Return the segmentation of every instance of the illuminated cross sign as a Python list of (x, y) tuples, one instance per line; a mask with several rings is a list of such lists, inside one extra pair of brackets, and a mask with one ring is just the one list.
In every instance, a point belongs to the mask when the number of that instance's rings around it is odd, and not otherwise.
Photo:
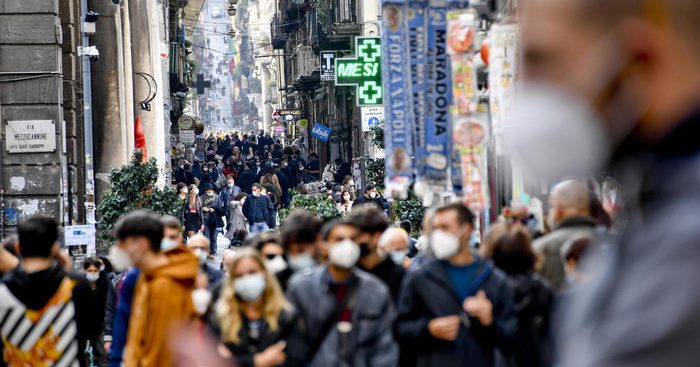
[(340, 59), (336, 58), (336, 85), (341, 86), (353, 86), (357, 87), (357, 106), (374, 105), (379, 105), (383, 104), (383, 95), (381, 73), (381, 49), (380, 38), (370, 37), (355, 37), (355, 47), (356, 57), (352, 58), (344, 58)]

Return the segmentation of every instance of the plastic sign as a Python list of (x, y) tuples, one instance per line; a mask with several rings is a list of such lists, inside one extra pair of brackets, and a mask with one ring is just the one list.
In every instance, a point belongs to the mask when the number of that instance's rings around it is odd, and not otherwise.
[(356, 57), (352, 58), (335, 58), (336, 85), (341, 86), (353, 86), (357, 87), (357, 106), (376, 105), (383, 105), (383, 96), (381, 62), (381, 45), (380, 38), (374, 37), (355, 37), (355, 47)]

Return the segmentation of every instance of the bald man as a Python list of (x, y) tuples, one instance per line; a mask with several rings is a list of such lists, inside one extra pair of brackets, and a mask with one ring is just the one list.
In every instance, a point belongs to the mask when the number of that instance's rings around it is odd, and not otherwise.
[(409, 246), (409, 238), (408, 234), (404, 229), (396, 227), (391, 227), (386, 230), (379, 239), (378, 246), (380, 256), (389, 256), (394, 263), (401, 266), (407, 267), (411, 264), (408, 260)]
[[(596, 119), (587, 123), (605, 136), (597, 142), (598, 152), (607, 152), (608, 171), (620, 179), (623, 189), (625, 227), (618, 243), (607, 247), (606, 257), (590, 262), (601, 267), (593, 273), (598, 275), (571, 303), (559, 325), (563, 327), (559, 342), (560, 365), (570, 367), (606, 367), (697, 366), (700, 360), (700, 288), (695, 282), (700, 276), (700, 226), (697, 219), (700, 206), (700, 64), (700, 0), (529, 0), (522, 2), (523, 77), (526, 82), (555, 86), (560, 95), (567, 94), (578, 99)], [(539, 110), (548, 111), (550, 106), (540, 105)], [(541, 133), (553, 140), (552, 134)]]
[(542, 260), (539, 271), (551, 284), (557, 290), (562, 290), (566, 282), (566, 274), (564, 264), (561, 255), (561, 247), (572, 238), (584, 234), (592, 235), (597, 225), (596, 221), (590, 216), (590, 209), (589, 205), (590, 193), (585, 183), (581, 181), (570, 180), (558, 184), (552, 189), (549, 199), (549, 224), (552, 232), (536, 240), (533, 245), (534, 249), (540, 256)]

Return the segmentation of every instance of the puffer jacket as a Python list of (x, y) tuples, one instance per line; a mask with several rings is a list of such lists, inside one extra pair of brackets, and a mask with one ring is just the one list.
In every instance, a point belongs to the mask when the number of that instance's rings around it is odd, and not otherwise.
[[(360, 270), (355, 270), (350, 281), (356, 282), (355, 300), (352, 315), (352, 328), (350, 340), (354, 341), (351, 367), (393, 367), (398, 365), (398, 347), (393, 338), (391, 326), (394, 320), (395, 312), (388, 288), (379, 280), (373, 276)], [(310, 271), (295, 274), (290, 280), (287, 293), (289, 301), (293, 304), (304, 321), (308, 331), (307, 342), (310, 344), (317, 338), (326, 319), (332, 316), (336, 303), (335, 294), (330, 290), (331, 279), (326, 267), (318, 267)], [(340, 334), (334, 326), (324, 339), (317, 352), (307, 366), (313, 367), (340, 366), (339, 357)]]

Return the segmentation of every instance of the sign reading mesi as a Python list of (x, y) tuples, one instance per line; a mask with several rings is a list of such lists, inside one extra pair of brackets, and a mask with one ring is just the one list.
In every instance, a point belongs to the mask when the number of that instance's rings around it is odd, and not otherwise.
[(383, 96), (381, 72), (381, 47), (380, 38), (374, 37), (355, 37), (355, 49), (356, 57), (352, 58), (336, 58), (335, 62), (336, 80), (336, 85), (341, 86), (353, 86), (357, 87), (357, 106), (376, 105), (383, 105)]
[(56, 129), (55, 122), (51, 120), (27, 120), (25, 121), (7, 121), (5, 127), (6, 145), (8, 153), (22, 153), (53, 152), (56, 150)]

